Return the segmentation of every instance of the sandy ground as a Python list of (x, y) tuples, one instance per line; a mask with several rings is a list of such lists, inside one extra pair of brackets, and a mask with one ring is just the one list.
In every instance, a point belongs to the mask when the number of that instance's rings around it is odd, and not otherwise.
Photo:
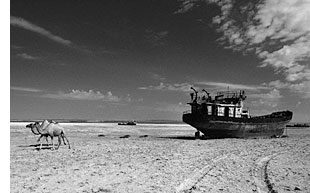
[(136, 126), (119, 126), (115, 124), (72, 124), (60, 123), (65, 129), (72, 148), (70, 149), (62, 144), (59, 149), (54, 151), (46, 146), (39, 152), (37, 140), (38, 136), (34, 136), (29, 129), (24, 128), (27, 123), (11, 123), (10, 158), (11, 193), (20, 192), (24, 193), (45, 192), (191, 192), (195, 193), (202, 192), (302, 192), (310, 192), (310, 129), (287, 129), (288, 138), (272, 139), (222, 139), (194, 140), (194, 129), (186, 125), (162, 125), (140, 124)]

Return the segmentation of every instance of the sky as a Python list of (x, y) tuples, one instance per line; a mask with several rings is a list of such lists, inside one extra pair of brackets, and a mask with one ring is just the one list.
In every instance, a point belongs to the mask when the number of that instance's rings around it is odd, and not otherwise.
[(252, 115), (261, 115), (283, 110), (293, 110), (293, 121), (310, 123), (310, 0), (262, 0), (258, 1), (238, 0), (130, 0), (83, 1), (79, 0), (11, 0), (10, 5), (10, 119), (81, 119), (104, 120), (182, 120), (182, 112), (191, 109), (186, 103), (190, 100), (191, 85), (200, 90), (205, 89), (213, 94), (218, 91), (233, 90), (244, 90), (247, 96), (245, 105)]

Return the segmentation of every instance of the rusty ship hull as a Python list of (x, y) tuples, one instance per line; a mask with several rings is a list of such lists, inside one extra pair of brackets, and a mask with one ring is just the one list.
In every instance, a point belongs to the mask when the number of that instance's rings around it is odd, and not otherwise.
[(283, 135), (286, 125), (292, 118), (293, 113), (290, 111), (284, 111), (280, 112), (276, 112), (268, 115), (249, 118), (222, 117), (216, 116), (212, 116), (204, 114), (188, 113), (184, 113), (182, 118), (184, 122), (192, 126), (202, 133), (207, 137), (212, 138), (247, 138), (270, 137), (278, 137)]

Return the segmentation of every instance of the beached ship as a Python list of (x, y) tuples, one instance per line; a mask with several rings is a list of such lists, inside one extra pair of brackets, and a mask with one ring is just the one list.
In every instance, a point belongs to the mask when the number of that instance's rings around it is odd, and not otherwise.
[(119, 125), (136, 125), (136, 121), (132, 120), (134, 121), (121, 122), (117, 124)]
[(198, 96), (198, 91), (191, 87), (194, 91), (191, 95), (191, 102), (187, 103), (191, 106), (191, 110), (184, 112), (182, 118), (184, 122), (192, 126), (198, 130), (195, 134), (198, 138), (201, 131), (206, 137), (213, 138), (227, 138), (231, 137), (236, 138), (245, 138), (268, 137), (278, 137), (282, 136), (287, 123), (292, 119), (293, 113), (290, 111), (281, 111), (262, 116), (250, 116), (248, 109), (244, 108), (243, 102), (246, 98), (244, 91), (233, 92), (231, 91), (218, 92), (213, 98), (207, 91), (203, 89), (202, 95)]

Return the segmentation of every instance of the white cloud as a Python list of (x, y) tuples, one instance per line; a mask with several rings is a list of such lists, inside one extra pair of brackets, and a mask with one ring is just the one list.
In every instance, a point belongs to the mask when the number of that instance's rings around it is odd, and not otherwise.
[(20, 49), (24, 47), (16, 45), (15, 45), (11, 45), (9, 46), (13, 49)]
[(152, 85), (144, 87), (139, 87), (139, 89), (144, 90), (153, 90), (170, 91), (174, 91), (189, 92), (193, 90), (189, 89), (193, 86), (196, 90), (200, 90), (200, 87), (208, 86), (207, 90), (208, 89), (210, 89), (212, 93), (212, 91), (227, 90), (228, 88), (232, 90), (248, 90), (253, 91), (266, 90), (270, 90), (271, 88), (270, 86), (266, 85), (252, 85), (236, 84), (220, 82), (205, 81), (202, 81), (198, 82), (193, 83), (195, 84), (185, 83), (173, 83), (175, 84), (161, 82), (159, 85), (154, 86)]
[(159, 85), (155, 86), (152, 85), (144, 87), (139, 87), (139, 89), (144, 90), (155, 90), (170, 91), (174, 91), (189, 92), (192, 85), (188, 83), (174, 83), (176, 84), (165, 83), (161, 82)]
[(267, 93), (253, 94), (248, 95), (249, 98), (251, 98), (258, 99), (252, 103), (262, 105), (273, 107), (279, 106), (278, 105), (279, 103), (281, 98), (283, 97), (278, 89), (274, 89)]
[(215, 82), (207, 81), (205, 82), (197, 82), (194, 84), (201, 85), (202, 85), (214, 87), (217, 89), (224, 89), (226, 90), (228, 88), (234, 90), (253, 90), (268, 89), (268, 87), (257, 85), (252, 85), (236, 84), (220, 82)]
[(189, 106), (185, 104), (180, 103), (176, 104), (162, 103), (158, 103), (156, 107), (153, 109), (157, 111), (168, 112), (177, 113), (179, 114), (187, 110), (189, 110)]
[(72, 42), (61, 37), (53, 34), (47, 30), (26, 20), (22, 18), (13, 16), (11, 16), (10, 19), (10, 24), (13, 26), (19, 27), (33, 32), (37, 33), (46, 37), (54, 41), (68, 46), (72, 44)]
[(262, 4), (258, 5), (258, 10), (256, 15), (254, 18), (255, 20), (260, 22), (259, 25), (254, 25), (248, 30), (248, 34), (251, 38), (254, 43), (260, 43), (268, 37), (272, 39), (281, 39), (282, 41), (293, 40), (301, 36), (305, 35), (305, 32), (310, 32), (310, 25), (309, 27), (310, 19), (310, 14), (309, 10), (310, 6), (310, 1), (306, 0), (267, 0)]
[(186, 0), (182, 2), (182, 4), (179, 9), (174, 12), (174, 14), (180, 14), (185, 13), (192, 9), (195, 5), (194, 0)]
[(114, 96), (109, 90), (106, 94), (102, 94), (100, 91), (96, 91), (96, 92), (92, 90), (87, 91), (81, 90), (72, 90), (71, 92), (67, 93), (63, 93), (61, 92), (57, 94), (46, 94), (41, 97), (57, 99), (74, 100), (78, 100), (99, 101), (109, 101), (116, 102), (120, 101), (120, 98), (116, 96)]
[(279, 89), (287, 88), (288, 87), (288, 83), (284, 83), (279, 80), (275, 80), (277, 81), (273, 81), (268, 84), (269, 86)]
[(301, 98), (309, 99), (310, 97), (310, 80), (303, 81), (298, 83), (285, 82), (279, 81), (281, 80), (277, 80), (269, 83), (268, 85), (277, 89), (288, 89), (292, 92), (297, 93), (301, 96)]
[(305, 98), (310, 99), (310, 80), (308, 81), (304, 81), (300, 83), (292, 84), (290, 85), (290, 89), (296, 92), (301, 94), (302, 98)]
[(30, 55), (26, 53), (21, 53), (16, 55), (19, 57), (27, 60), (34, 60), (39, 59), (39, 57), (35, 57)]
[(13, 90), (17, 91), (30, 92), (42, 92), (42, 90), (37, 89), (33, 88), (21, 87), (15, 86), (11, 86), (10, 89)]
[(237, 3), (229, 0), (215, 2), (221, 9), (221, 14), (213, 18), (213, 24), (219, 28), (216, 29), (224, 35), (218, 40), (223, 43), (228, 41), (229, 45), (227, 48), (237, 50), (241, 50), (247, 52), (255, 50), (258, 57), (262, 59), (261, 67), (273, 67), (277, 73), (281, 73), (285, 76), (287, 87), (293, 92), (304, 93), (301, 88), (308, 90), (310, 75), (310, 11), (310, 0), (270, 0), (262, 1), (255, 5), (250, 1), (241, 3)]
[(294, 92), (299, 94), (302, 98), (309, 99), (310, 99), (310, 80), (306, 81), (304, 81), (297, 83), (288, 84), (287, 88)]

